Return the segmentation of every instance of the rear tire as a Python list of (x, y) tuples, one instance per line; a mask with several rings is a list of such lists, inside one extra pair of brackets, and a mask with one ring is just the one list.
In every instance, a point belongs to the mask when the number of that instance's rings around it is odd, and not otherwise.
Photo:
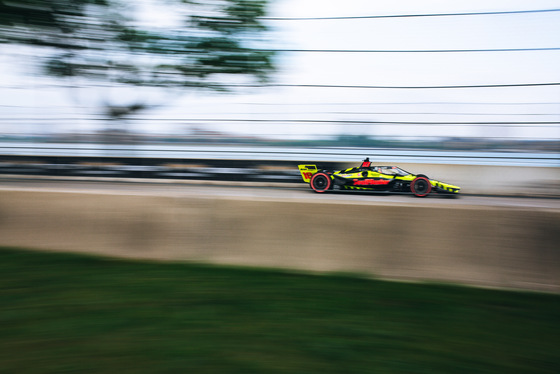
[(430, 182), (427, 177), (420, 176), (413, 180), (410, 185), (411, 191), (416, 197), (424, 197), (428, 195), (431, 191), (432, 190), (432, 186)]
[(310, 186), (314, 191), (319, 193), (323, 193), (329, 190), (332, 186), (332, 181), (331, 177), (327, 174), (323, 172), (320, 172), (313, 175), (310, 182)]

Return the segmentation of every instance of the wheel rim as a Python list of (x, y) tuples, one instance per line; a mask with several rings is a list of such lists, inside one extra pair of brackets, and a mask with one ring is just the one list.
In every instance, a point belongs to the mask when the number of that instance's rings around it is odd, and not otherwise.
[(327, 181), (325, 177), (321, 175), (321, 176), (316, 177), (314, 184), (317, 189), (324, 189), (327, 185)]
[(428, 183), (424, 180), (420, 180), (416, 182), (416, 187), (415, 189), (417, 193), (422, 194), (426, 193), (428, 190)]
[(315, 174), (311, 181), (311, 188), (317, 192), (324, 192), (329, 189), (330, 185), (330, 180), (328, 176), (324, 174)]
[(411, 189), (414, 195), (418, 197), (423, 197), (428, 195), (431, 191), (431, 185), (428, 179), (423, 177), (419, 177), (415, 180), (414, 180), (411, 186)]

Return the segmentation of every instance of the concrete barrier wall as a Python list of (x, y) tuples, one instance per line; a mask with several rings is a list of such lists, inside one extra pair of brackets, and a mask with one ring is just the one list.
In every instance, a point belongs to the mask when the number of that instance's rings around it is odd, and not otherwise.
[(331, 204), (293, 202), (198, 198), (5, 191), (0, 194), (0, 245), (90, 253), (122, 257), (190, 261), (322, 271), (356, 272), (381, 277), (411, 280), (436, 280), (488, 286), (560, 291), (560, 212), (553, 210), (531, 210), (508, 208), (486, 208), (463, 206), (419, 207)]

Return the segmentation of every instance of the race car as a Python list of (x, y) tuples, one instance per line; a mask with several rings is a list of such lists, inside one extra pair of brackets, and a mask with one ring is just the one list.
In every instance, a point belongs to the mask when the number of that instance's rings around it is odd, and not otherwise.
[(304, 182), (309, 183), (311, 189), (318, 193), (322, 193), (334, 190), (351, 190), (374, 191), (400, 193), (411, 193), (418, 197), (424, 197), (433, 192), (450, 195), (456, 195), (460, 192), (460, 187), (439, 181), (430, 179), (425, 174), (416, 174), (410, 173), (396, 166), (372, 166), (369, 158), (366, 158), (359, 167), (352, 168), (338, 171), (320, 170), (314, 165), (298, 165), (300, 171)]

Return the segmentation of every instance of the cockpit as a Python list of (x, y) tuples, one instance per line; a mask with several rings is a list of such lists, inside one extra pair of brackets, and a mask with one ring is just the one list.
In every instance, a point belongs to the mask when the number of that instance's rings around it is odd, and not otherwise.
[(371, 171), (391, 176), (404, 176), (412, 174), (398, 167), (394, 166), (373, 166), (368, 157), (362, 163), (359, 168), (355, 168), (347, 169), (340, 173), (351, 173), (363, 171)]
[(377, 166), (370, 168), (374, 171), (378, 172), (382, 174), (394, 176), (394, 175), (401, 176), (405, 176), (410, 174), (410, 173), (398, 167), (394, 166)]

